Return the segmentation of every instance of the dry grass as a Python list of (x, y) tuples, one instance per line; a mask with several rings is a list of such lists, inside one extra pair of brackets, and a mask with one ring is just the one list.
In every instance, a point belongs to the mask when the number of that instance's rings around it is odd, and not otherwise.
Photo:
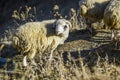
[[(49, 54), (47, 53), (42, 55), (42, 57), (39, 56), (41, 55), (37, 55), (35, 59), (36, 65), (31, 64), (25, 68), (22, 65), (21, 59), (20, 57), (22, 56), (17, 56), (14, 58), (11, 59), (14, 60), (14, 66), (9, 66), (12, 64), (7, 64), (6, 67), (0, 70), (0, 76), (2, 80), (10, 80), (8, 79), (17, 80), (30, 80), (28, 79), (35, 80), (54, 80), (120, 80), (120, 67), (116, 65), (114, 61), (110, 63), (109, 62), (108, 56), (104, 57), (106, 58), (102, 58), (99, 56), (96, 57), (98, 59), (96, 60), (94, 65), (89, 66), (88, 63), (92, 63), (91, 60), (87, 62), (85, 62), (85, 59), (79, 56), (79, 58), (78, 59), (74, 59), (70, 54), (70, 52), (68, 52), (68, 59), (69, 60), (65, 61), (62, 55), (63, 54), (62, 50), (61, 52), (56, 51), (52, 61), (50, 65), (50, 63), (48, 63)], [(14, 67), (14, 69), (13, 70), (9, 70), (10, 67)], [(77, 53), (80, 54), (80, 53), (79, 49)], [(96, 56), (91, 55), (93, 56), (90, 57), (95, 57)]]

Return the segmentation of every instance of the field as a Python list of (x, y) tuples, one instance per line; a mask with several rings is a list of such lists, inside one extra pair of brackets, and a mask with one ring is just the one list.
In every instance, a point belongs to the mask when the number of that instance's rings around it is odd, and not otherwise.
[[(37, 54), (35, 57), (35, 62), (31, 63), (29, 63), (29, 66), (25, 67), (23, 66), (22, 61), (23, 56), (14, 48), (11, 46), (5, 46), (3, 49), (1, 43), (0, 46), (0, 80), (120, 80), (120, 50), (119, 48), (114, 41), (111, 40), (111, 31), (109, 30), (103, 29), (100, 24), (99, 26), (96, 22), (96, 26), (93, 26), (95, 30), (96, 34), (92, 35), (84, 28), (86, 28), (86, 24), (85, 24), (83, 19), (79, 16), (78, 1), (72, 2), (74, 3), (67, 1), (63, 4), (68, 6), (63, 6), (62, 0), (57, 2), (53, 2), (53, 3), (49, 1), (46, 3), (44, 1), (39, 4), (35, 4), (35, 8), (33, 5), (25, 6), (24, 7), (17, 10), (14, 10), (11, 16), (12, 18), (7, 20), (2, 24), (1, 22), (0, 29), (0, 41), (9, 40), (10, 40), (14, 31), (18, 26), (27, 22), (39, 21), (49, 19), (56, 18), (60, 18), (62, 17), (67, 19), (70, 20), (73, 26), (70, 31), (69, 37), (68, 38), (65, 43), (65, 44), (58, 46), (56, 50), (54, 52), (53, 58), (51, 63), (48, 62), (49, 57), (50, 53), (45, 53), (41, 55)], [(5, 63), (2, 63), (3, 58), (5, 61)], [(47, 8), (48, 10), (45, 9)]]

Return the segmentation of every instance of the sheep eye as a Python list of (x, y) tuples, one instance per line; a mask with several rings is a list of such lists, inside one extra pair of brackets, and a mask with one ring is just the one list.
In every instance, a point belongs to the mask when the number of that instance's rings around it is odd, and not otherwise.
[(65, 25), (64, 28), (65, 29), (68, 27)]

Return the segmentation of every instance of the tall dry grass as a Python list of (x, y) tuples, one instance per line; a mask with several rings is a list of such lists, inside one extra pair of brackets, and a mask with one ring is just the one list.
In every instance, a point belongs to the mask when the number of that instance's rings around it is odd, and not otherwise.
[[(11, 64), (6, 65), (1, 71), (0, 69), (0, 78), (3, 80), (45, 80), (43, 79), (48, 80), (120, 80), (120, 68), (114, 61), (110, 63), (107, 54), (105, 58), (101, 58), (99, 55), (95, 58), (97, 58), (93, 66), (91, 63), (91, 67), (90, 64), (92, 60), (91, 60), (87, 62), (86, 63), (85, 59), (80, 56), (79, 57), (78, 59), (74, 59), (70, 54), (70, 52), (68, 52), (67, 60), (64, 59), (62, 54), (63, 54), (62, 50), (61, 52), (55, 51), (53, 59), (51, 63), (48, 62), (49, 56), (49, 54), (47, 53), (43, 54), (42, 56), (38, 55), (37, 54), (35, 60), (36, 64), (37, 65), (35, 65), (31, 63), (26, 68), (22, 66), (22, 56), (15, 56), (17, 57), (13, 58), (14, 62), (14, 70), (9, 70), (9, 68)], [(79, 49), (77, 53), (80, 54), (80, 53)], [(92, 55), (91, 57), (96, 57), (94, 56)], [(88, 64), (89, 62), (89, 66)]]

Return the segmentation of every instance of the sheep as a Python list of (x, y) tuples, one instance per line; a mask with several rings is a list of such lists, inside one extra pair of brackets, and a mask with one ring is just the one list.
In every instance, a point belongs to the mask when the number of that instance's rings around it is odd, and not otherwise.
[(46, 20), (39, 22), (30, 22), (20, 26), (15, 32), (12, 39), (12, 45), (16, 48), (24, 55), (23, 62), (23, 66), (27, 66), (28, 65), (27, 63), (27, 59), (30, 59), (31, 62), (34, 57), (36, 53), (40, 53), (42, 54), (47, 51), (50, 51), (51, 52), (49, 60), (53, 59), (52, 58), (53, 51), (57, 48), (58, 45), (63, 44), (64, 44), (64, 41), (68, 38), (69, 34), (69, 30), (71, 26), (71, 24), (68, 20), (62, 19), (54, 20), (55, 19), (51, 20)]
[(104, 18), (103, 18), (105, 25), (106, 26), (110, 29), (120, 29), (120, 0), (111, 0), (109, 4), (107, 6), (104, 13)]
[(84, 17), (86, 20), (86, 22), (89, 27), (87, 27), (90, 32), (92, 33), (92, 29), (91, 24), (97, 22), (101, 22), (103, 18), (104, 12), (104, 11), (106, 7), (110, 1), (111, 0), (81, 0), (79, 1), (80, 11), (80, 15)]

